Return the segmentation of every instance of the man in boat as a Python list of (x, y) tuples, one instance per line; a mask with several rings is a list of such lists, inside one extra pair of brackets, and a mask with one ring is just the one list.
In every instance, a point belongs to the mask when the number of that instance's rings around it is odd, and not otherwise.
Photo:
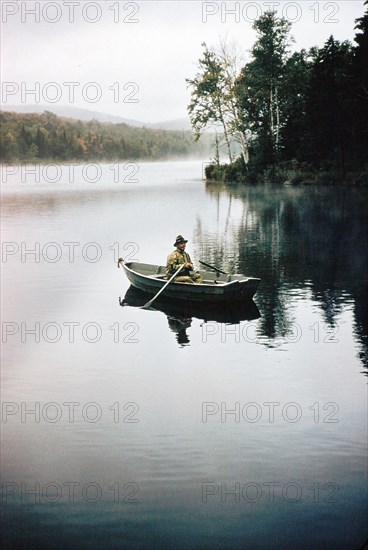
[(183, 269), (179, 272), (177, 277), (174, 278), (175, 282), (181, 282), (193, 284), (202, 284), (202, 278), (200, 274), (194, 271), (193, 264), (189, 255), (185, 250), (188, 241), (184, 239), (182, 235), (178, 235), (173, 246), (177, 248), (167, 257), (166, 274), (169, 277), (173, 275), (178, 268), (180, 264), (183, 264)]

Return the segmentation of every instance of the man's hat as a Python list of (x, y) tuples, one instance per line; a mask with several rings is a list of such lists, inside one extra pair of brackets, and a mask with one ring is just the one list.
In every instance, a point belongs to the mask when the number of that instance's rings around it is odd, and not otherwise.
[(176, 238), (176, 240), (173, 246), (175, 247), (180, 243), (182, 242), (187, 243), (188, 241), (184, 239), (185, 238), (181, 235), (178, 235)]

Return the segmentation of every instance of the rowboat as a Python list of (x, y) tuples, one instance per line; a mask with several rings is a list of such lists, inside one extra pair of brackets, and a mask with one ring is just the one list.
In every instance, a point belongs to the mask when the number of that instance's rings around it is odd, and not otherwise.
[[(241, 274), (228, 274), (205, 271), (199, 271), (202, 277), (203, 284), (191, 284), (180, 282), (171, 282), (163, 292), (166, 298), (196, 302), (210, 302), (218, 304), (252, 298), (256, 292), (260, 282), (260, 278), (247, 277)], [(126, 262), (119, 260), (119, 266), (123, 267), (125, 273), (129, 281), (134, 287), (151, 295), (156, 294), (167, 282), (166, 269), (164, 266), (135, 262)]]
[[(256, 305), (252, 299), (246, 299), (235, 302), (227, 302), (218, 304), (211, 302), (199, 302), (178, 300), (178, 301), (167, 298), (165, 300), (165, 293), (154, 302), (153, 308), (166, 314), (169, 319), (184, 320), (194, 317), (206, 321), (204, 322), (212, 321), (220, 323), (237, 324), (245, 320), (250, 321), (260, 318), (260, 313)], [(151, 295), (130, 285), (124, 297), (118, 301), (122, 307), (127, 306), (141, 308), (149, 299)]]

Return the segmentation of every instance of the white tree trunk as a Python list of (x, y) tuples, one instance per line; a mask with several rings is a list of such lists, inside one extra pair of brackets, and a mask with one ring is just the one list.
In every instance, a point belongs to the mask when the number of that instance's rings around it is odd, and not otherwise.
[(273, 102), (273, 85), (271, 81), (270, 88), (270, 123), (272, 139), (274, 139), (274, 121)]
[(230, 142), (228, 137), (227, 128), (226, 130), (226, 125), (227, 124), (223, 123), (224, 128), (224, 132), (225, 138), (227, 144), (229, 159), (230, 163), (234, 162), (233, 161), (233, 159), (231, 151)]
[(223, 113), (221, 108), (220, 107), (221, 118), (221, 122), (223, 126), (225, 140), (227, 145), (229, 158), (230, 163), (234, 162), (233, 161), (232, 155), (231, 151), (229, 138), (226, 124), (224, 118)]
[(249, 163), (249, 150), (247, 141), (243, 133), (240, 131), (238, 134), (238, 141), (240, 144), (241, 149), (243, 158), (246, 165)]
[(280, 113), (279, 108), (278, 93), (278, 89), (276, 84), (275, 90), (275, 94), (276, 114), (276, 153), (278, 156), (279, 150), (279, 142), (280, 124)]

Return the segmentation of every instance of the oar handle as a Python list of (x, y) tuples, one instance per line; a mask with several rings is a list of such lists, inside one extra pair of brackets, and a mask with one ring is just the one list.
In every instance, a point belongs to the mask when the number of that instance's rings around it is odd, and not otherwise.
[(205, 262), (199, 261), (199, 263), (215, 271), (217, 272), (215, 273), (219, 273), (227, 275), (229, 274), (217, 268), (206, 263)]

